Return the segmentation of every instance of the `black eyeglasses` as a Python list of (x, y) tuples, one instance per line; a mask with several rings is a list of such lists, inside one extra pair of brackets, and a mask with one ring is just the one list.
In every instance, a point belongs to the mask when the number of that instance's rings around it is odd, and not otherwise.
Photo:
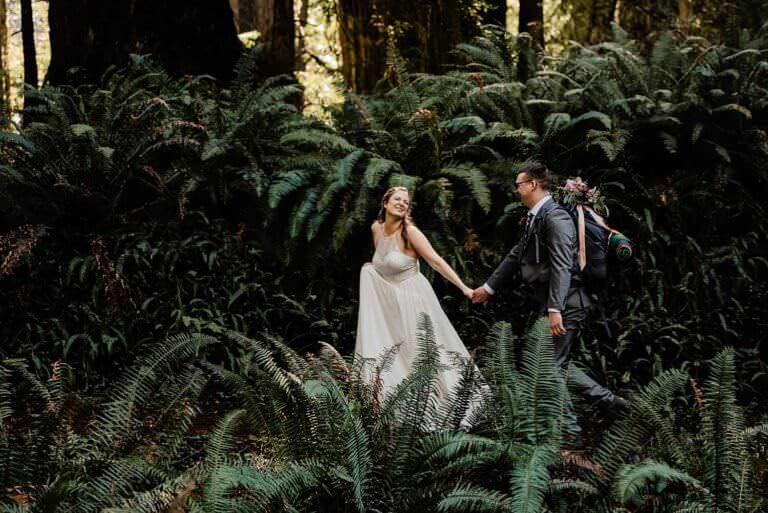
[(515, 182), (513, 190), (515, 190), (519, 189), (519, 186), (525, 183), (533, 182), (534, 180), (532, 179), (528, 179), (530, 180), (519, 181), (521, 182)]

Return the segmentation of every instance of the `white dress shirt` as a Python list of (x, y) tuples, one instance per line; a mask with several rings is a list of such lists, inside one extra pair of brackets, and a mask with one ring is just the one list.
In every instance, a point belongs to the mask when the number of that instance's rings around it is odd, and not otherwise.
[[(551, 195), (548, 194), (544, 196), (529, 210), (527, 215), (532, 217), (531, 219), (535, 218), (541, 208), (547, 201), (551, 199)], [(492, 295), (496, 292), (486, 283), (482, 287), (490, 294)], [(552, 308), (548, 308), (548, 312), (553, 312), (558, 313), (561, 312), (557, 309)]]

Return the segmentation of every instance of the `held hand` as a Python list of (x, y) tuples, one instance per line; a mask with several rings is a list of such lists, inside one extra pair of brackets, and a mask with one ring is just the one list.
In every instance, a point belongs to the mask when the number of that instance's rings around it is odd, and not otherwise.
[(481, 286), (474, 290), (473, 293), (472, 300), (474, 304), (485, 304), (490, 298), (489, 294), (485, 288)]
[(553, 337), (566, 335), (566, 331), (563, 324), (562, 316), (560, 312), (549, 312), (549, 320), (551, 333)]
[(462, 290), (463, 294), (469, 299), (472, 300), (474, 295), (474, 290), (468, 287), (463, 287)]

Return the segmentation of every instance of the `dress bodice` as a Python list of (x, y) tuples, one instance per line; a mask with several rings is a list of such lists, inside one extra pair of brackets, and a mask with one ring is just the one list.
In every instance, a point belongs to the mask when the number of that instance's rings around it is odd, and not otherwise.
[(407, 255), (402, 252), (397, 245), (395, 234), (388, 236), (382, 234), (379, 239), (372, 261), (375, 269), (382, 277), (391, 282), (400, 282), (418, 274), (419, 272), (419, 264), (418, 259)]

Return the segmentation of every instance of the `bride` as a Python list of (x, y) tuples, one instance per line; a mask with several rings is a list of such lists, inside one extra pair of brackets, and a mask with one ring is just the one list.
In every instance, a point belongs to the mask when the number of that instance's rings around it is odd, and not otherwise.
[[(455, 365), (456, 356), (467, 361), (470, 357), (468, 351), (442, 309), (430, 284), (419, 270), (419, 257), (423, 258), (429, 265), (461, 290), (464, 295), (471, 299), (474, 291), (464, 284), (453, 269), (434, 250), (426, 237), (411, 221), (409, 191), (403, 187), (392, 187), (384, 195), (378, 217), (371, 227), (375, 248), (373, 260), (362, 267), (360, 277), (360, 301), (355, 352), (356, 357), (363, 357), (367, 363), (380, 359), (385, 353), (394, 352), (390, 367), (380, 375), (383, 396), (394, 389), (411, 371), (417, 352), (417, 322), (422, 313), (428, 314), (434, 327), (435, 341), (439, 349), (441, 363), (452, 366), (438, 374), (437, 385), (438, 400), (445, 399), (461, 378), (461, 369)], [(366, 375), (371, 376), (370, 369), (366, 369)]]

